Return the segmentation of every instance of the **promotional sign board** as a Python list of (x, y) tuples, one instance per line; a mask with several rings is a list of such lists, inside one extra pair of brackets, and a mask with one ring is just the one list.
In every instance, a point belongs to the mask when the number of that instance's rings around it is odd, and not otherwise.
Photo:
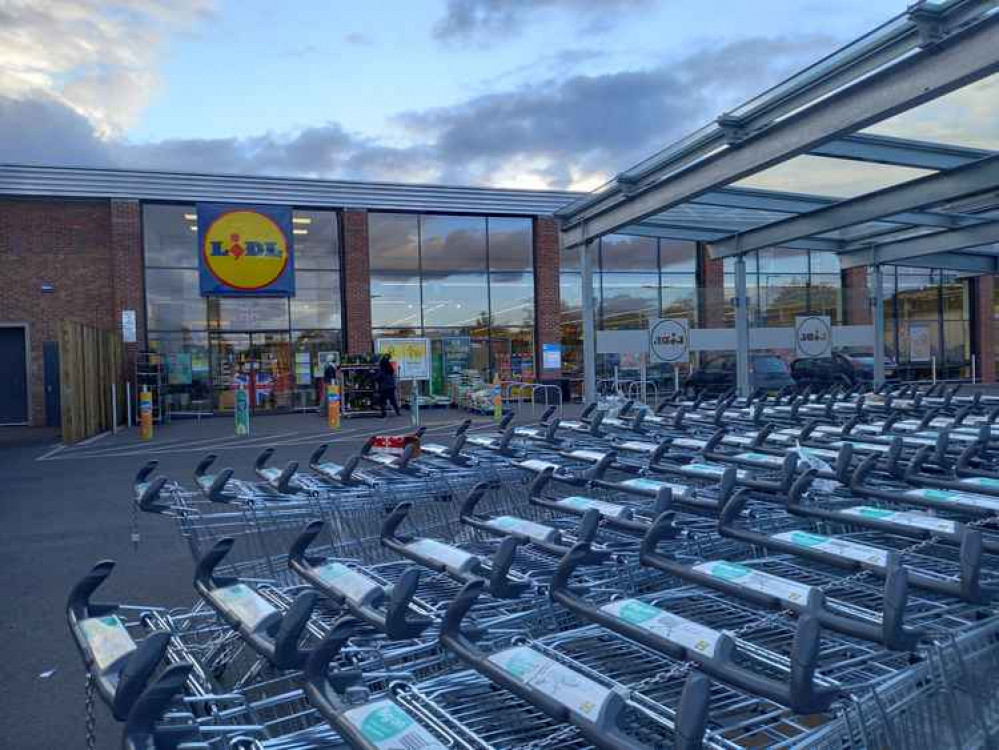
[(133, 309), (123, 309), (121, 312), (121, 322), (123, 343), (137, 343), (137, 334), (136, 311)]
[(295, 293), (294, 278), (292, 212), (289, 207), (217, 204), (197, 204), (200, 292), (202, 296), (234, 295), (239, 296), (291, 296)]
[(909, 360), (913, 362), (929, 362), (932, 358), (932, 343), (931, 326), (926, 323), (909, 323), (909, 330), (910, 354)]
[(557, 370), (561, 369), (561, 344), (557, 343), (544, 343), (542, 346), (542, 357), (543, 369), (550, 370)]
[(396, 375), (399, 380), (429, 380), (431, 376), (431, 352), (429, 338), (381, 338), (376, 341), (376, 353), (380, 356), (389, 353), (396, 366)]
[(652, 320), (649, 331), (649, 352), (651, 362), (675, 364), (688, 362), (690, 349), (689, 334), (689, 320), (682, 318)]
[(471, 358), (471, 337), (447, 337), (442, 339), (443, 354), (445, 375), (459, 374), (470, 368)]
[(139, 397), (139, 413), (140, 435), (143, 440), (151, 440), (153, 436), (153, 411), (152, 394), (147, 388), (143, 388)]
[(187, 352), (172, 353), (167, 355), (167, 363), (168, 385), (188, 385), (192, 383), (193, 379), (193, 374), (192, 355)]
[(829, 316), (795, 316), (795, 350), (797, 358), (826, 358), (832, 356), (833, 340), (831, 320)]

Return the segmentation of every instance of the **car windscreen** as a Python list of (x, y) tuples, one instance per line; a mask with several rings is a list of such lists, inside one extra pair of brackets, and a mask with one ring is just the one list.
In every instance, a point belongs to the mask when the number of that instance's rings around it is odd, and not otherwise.
[(775, 357), (766, 357), (764, 358), (754, 358), (753, 363), (754, 370), (759, 373), (787, 373), (787, 366), (783, 361)]

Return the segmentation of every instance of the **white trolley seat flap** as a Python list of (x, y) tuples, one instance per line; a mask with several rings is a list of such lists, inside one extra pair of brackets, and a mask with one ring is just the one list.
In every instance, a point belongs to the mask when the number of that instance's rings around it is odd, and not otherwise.
[(122, 661), (138, 648), (118, 617), (112, 614), (108, 616), (88, 618), (78, 623), (79, 629), (83, 634), (90, 652), (99, 671), (103, 673), (117, 669)]
[(527, 646), (516, 646), (488, 656), (489, 660), (513, 676), (516, 680), (545, 694), (579, 716), (593, 723), (598, 723), (604, 707), (612, 697), (613, 691), (589, 678)]
[(606, 604), (601, 607), (603, 611), (624, 621), (661, 637), (671, 642), (704, 654), (709, 657), (713, 657), (722, 634), (715, 630), (671, 613), (637, 599), (623, 599)]
[(403, 708), (390, 699), (381, 699), (348, 710), (343, 713), (343, 718), (358, 731), (362, 737), (378, 750), (400, 750), (412, 748), (422, 750), (447, 750), (447, 747), (413, 719)]
[(254, 631), (264, 630), (273, 619), (280, 617), (278, 610), (257, 592), (245, 584), (237, 583), (230, 586), (214, 589), (211, 594), (227, 612)]
[(694, 570), (718, 579), (732, 583), (752, 591), (770, 595), (790, 603), (805, 604), (813, 587), (728, 561), (709, 561), (692, 566)]
[(381, 586), (363, 574), (338, 562), (328, 562), (314, 569), (313, 573), (325, 583), (352, 602), (360, 605), (372, 592), (381, 590)]

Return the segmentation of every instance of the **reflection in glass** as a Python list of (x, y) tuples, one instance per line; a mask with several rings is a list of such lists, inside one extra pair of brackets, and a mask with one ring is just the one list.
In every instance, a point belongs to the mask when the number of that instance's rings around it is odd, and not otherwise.
[(603, 273), (601, 277), (601, 327), (605, 329), (646, 329), (652, 319), (658, 317), (660, 305), (659, 301), (658, 276), (651, 274)]
[(295, 210), (293, 214), (293, 232), (294, 260), (296, 270), (333, 270), (339, 266), (337, 219), (336, 213), (331, 211), (317, 211)]
[(403, 214), (369, 213), (368, 217), (369, 229), (369, 249), (370, 267), (372, 271), (417, 271), (419, 267), (419, 222), (416, 216)]
[(488, 325), (489, 301), (485, 274), (465, 274), (431, 275), (425, 274), (423, 280), (423, 306), (424, 326), (465, 326)]
[(195, 217), (196, 208), (192, 205), (177, 205), (147, 204), (143, 207), (143, 235), (146, 267), (198, 268), (197, 222)]
[(421, 216), (421, 260), (423, 272), (476, 271), (486, 271), (486, 221), (484, 217), (438, 216)]
[(291, 325), (295, 328), (340, 328), (339, 275), (334, 272), (314, 271), (296, 271), (296, 295), (291, 298)]
[(807, 275), (765, 274), (761, 273), (758, 280), (759, 286), (760, 324), (769, 327), (793, 327), (797, 316), (808, 313), (807, 286)]
[(488, 221), (489, 255), (489, 268), (494, 271), (532, 271), (532, 247), (533, 235), (532, 220), (520, 218), (490, 217)]
[(653, 270), (658, 269), (658, 261), (657, 242), (655, 238), (624, 235), (610, 235), (603, 238), (600, 243), (600, 271), (620, 271)]
[(229, 330), (289, 330), (289, 307), (287, 298), (254, 298), (222, 297), (220, 298), (211, 298), (209, 304), (209, 326), (214, 329)]
[(147, 325), (150, 330), (166, 330), (205, 329), (205, 300), (200, 295), (199, 288), (198, 271), (183, 269), (161, 269), (147, 268), (146, 273)]
[(678, 317), (687, 318), (692, 325), (696, 324), (695, 316), (696, 308), (696, 281), (693, 274), (662, 274), (661, 279), (662, 307), (662, 317)]
[[(758, 273), (762, 275), (767, 274), (807, 274), (809, 270), (809, 262), (808, 251), (787, 248), (773, 249), (767, 248), (757, 252)], [(749, 265), (747, 261), (747, 271), (749, 271)]]
[(532, 326), (534, 322), (534, 278), (532, 273), (491, 273), (490, 278), (491, 323), (495, 326)]
[(149, 349), (162, 355), (167, 384), (166, 391), (170, 409), (173, 413), (191, 411), (200, 412), (210, 410), (210, 380), (207, 333), (178, 332), (174, 333), (154, 333), (149, 336)]
[(418, 277), (404, 274), (371, 274), (371, 303), (372, 325), (376, 328), (418, 328), (422, 326), (420, 285)]
[(696, 243), (687, 241), (659, 239), (659, 254), (662, 273), (685, 273), (694, 274), (696, 267)]

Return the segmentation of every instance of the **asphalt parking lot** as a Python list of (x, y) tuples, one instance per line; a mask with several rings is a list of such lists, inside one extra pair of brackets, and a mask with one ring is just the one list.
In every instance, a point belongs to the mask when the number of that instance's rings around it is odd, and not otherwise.
[[(139, 515), (140, 543), (135, 550), (130, 539), (132, 476), (148, 457), (160, 461), (157, 472), (189, 483), (196, 460), (210, 451), (220, 454), (219, 464), (235, 468), (237, 477), (252, 478), (252, 460), (266, 445), (276, 446), (275, 463), (295, 459), (305, 464), (316, 443), (330, 441), (329, 458), (340, 461), (356, 452), (366, 436), (374, 432), (404, 432), (411, 429), (408, 416), (344, 421), (341, 431), (332, 434), (314, 413), (253, 418), (251, 436), (234, 437), (232, 419), (223, 417), (174, 423), (157, 429), (153, 441), (142, 441), (134, 428), (71, 447), (62, 447), (52, 430), (0, 429), (0, 570), (5, 571), (0, 623), (1, 748), (85, 748), (85, 672), (66, 625), (65, 600), (71, 586), (100, 559), (111, 558), (118, 564), (103, 590), (102, 600), (168, 606), (190, 606), (195, 596), (191, 583), (192, 556), (170, 520)], [(430, 437), (441, 441), (468, 415), (455, 411), (425, 410), (422, 415)], [(120, 736), (103, 706), (97, 705), (98, 749), (118, 748)], [(482, 429), (492, 422), (479, 416)]]

